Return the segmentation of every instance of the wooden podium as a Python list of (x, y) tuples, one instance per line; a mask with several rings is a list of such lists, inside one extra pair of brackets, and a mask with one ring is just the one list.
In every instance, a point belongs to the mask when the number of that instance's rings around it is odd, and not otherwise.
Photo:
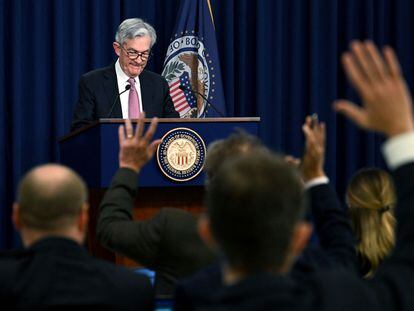
[[(118, 168), (118, 155), (119, 151), (118, 134), (118, 128), (124, 121), (120, 119), (102, 119), (96, 122), (63, 137), (59, 141), (59, 157), (61, 163), (70, 167), (83, 177), (89, 188), (90, 213), (89, 230), (87, 241), (89, 250), (92, 255), (125, 265), (138, 265), (101, 247), (96, 239), (96, 225), (100, 202), (114, 175)], [(202, 172), (190, 181), (180, 182), (170, 179), (162, 173), (155, 156), (140, 172), (139, 181), (139, 188), (134, 210), (134, 219), (145, 219), (150, 217), (163, 207), (175, 207), (185, 209), (194, 214), (199, 214), (202, 210), (202, 203), (204, 191), (204, 173)], [(207, 147), (209, 143), (218, 139), (226, 138), (238, 128), (254, 135), (258, 135), (260, 118), (217, 118), (195, 119), (160, 119), (154, 138), (160, 138), (173, 129), (186, 128), (196, 132), (202, 139)], [(145, 119), (145, 128), (150, 124), (150, 119)]]

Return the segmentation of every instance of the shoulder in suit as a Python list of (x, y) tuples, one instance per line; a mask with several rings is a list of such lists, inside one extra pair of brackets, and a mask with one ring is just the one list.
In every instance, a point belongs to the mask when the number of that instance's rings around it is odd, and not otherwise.
[[(115, 68), (115, 62), (109, 66), (91, 71), (81, 76), (79, 83), (79, 93), (78, 98), (73, 115), (71, 130), (77, 129), (101, 118), (122, 118), (122, 113), (120, 101), (117, 97), (119, 92)], [(174, 118), (180, 115), (175, 111), (173, 103), (169, 93), (169, 87), (165, 79), (161, 76), (145, 69), (139, 76), (141, 87), (141, 93), (144, 111), (146, 112), (147, 117)], [(115, 105), (111, 113), (111, 109), (114, 102)]]
[(7, 305), (14, 309), (35, 309), (65, 307), (76, 307), (83, 306), (98, 307), (108, 310), (126, 309), (131, 310), (152, 310), (153, 300), (153, 291), (149, 280), (144, 276), (136, 274), (121, 267), (90, 257), (83, 248), (74, 241), (62, 238), (50, 237), (39, 241), (29, 248), (18, 252), (0, 255), (0, 300), (3, 306)]

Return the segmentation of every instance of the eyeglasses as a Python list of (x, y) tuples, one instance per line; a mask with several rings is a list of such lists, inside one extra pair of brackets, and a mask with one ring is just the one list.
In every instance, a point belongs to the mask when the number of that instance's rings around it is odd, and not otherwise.
[(139, 58), (137, 57), (140, 57), (142, 61), (148, 61), (148, 60), (152, 54), (151, 51), (138, 52), (136, 51), (129, 51), (124, 48), (121, 44), (119, 44), (121, 48), (125, 51), (128, 56), (128, 58), (131, 60), (135, 60)]

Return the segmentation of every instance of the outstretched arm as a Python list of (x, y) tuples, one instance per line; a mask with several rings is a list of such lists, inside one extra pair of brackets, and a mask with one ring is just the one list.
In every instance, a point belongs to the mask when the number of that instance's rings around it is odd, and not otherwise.
[(133, 221), (132, 213), (137, 187), (137, 179), (139, 171), (153, 156), (160, 140), (151, 141), (157, 126), (157, 118), (153, 119), (146, 133), (143, 133), (144, 123), (143, 119), (146, 115), (142, 115), (138, 122), (135, 132), (129, 119), (125, 121), (125, 126), (119, 126), (119, 164), (120, 168), (113, 178), (112, 182), (103, 199), (100, 206), (100, 214), (97, 226), (97, 235), (100, 243), (112, 250), (120, 253), (136, 260), (145, 265), (150, 267), (158, 251), (158, 248), (161, 237), (162, 217), (157, 217), (144, 221)]
[(325, 124), (317, 121), (308, 116), (302, 128), (305, 136), (305, 150), (300, 167), (301, 174), (309, 195), (310, 201), (311, 213), (319, 242), (320, 246), (315, 248), (309, 247), (304, 251), (302, 259), (313, 268), (340, 267), (349, 267), (354, 268), (357, 260), (354, 245), (354, 239), (348, 217), (345, 210), (341, 207), (334, 189), (329, 185), (329, 181), (324, 170), (326, 135)]

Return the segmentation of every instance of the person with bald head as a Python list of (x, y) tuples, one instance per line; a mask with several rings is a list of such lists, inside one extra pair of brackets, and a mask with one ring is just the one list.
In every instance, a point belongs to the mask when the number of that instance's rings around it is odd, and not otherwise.
[(20, 233), (25, 249), (0, 253), (0, 304), (10, 309), (24, 310), (29, 309), (57, 309), (79, 307), (98, 308), (108, 310), (130, 309), (139, 310), (152, 310), (153, 292), (149, 280), (145, 277), (103, 261), (90, 257), (82, 246), (87, 231), (88, 215), (87, 190), (85, 183), (75, 172), (64, 166), (56, 164), (46, 164), (34, 168), (25, 175), (18, 186), (17, 200), (13, 206), (12, 220), (16, 228)]

